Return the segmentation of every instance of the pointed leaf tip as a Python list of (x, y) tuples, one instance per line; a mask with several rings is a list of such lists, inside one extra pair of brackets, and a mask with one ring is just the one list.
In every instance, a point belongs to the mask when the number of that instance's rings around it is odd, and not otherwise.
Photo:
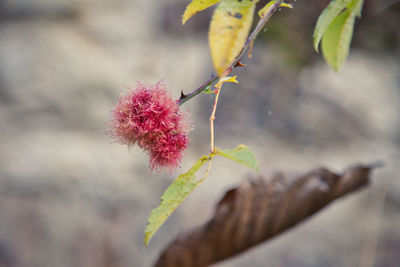
[[(277, 0), (273, 0), (269, 2), (263, 7), (263, 8), (258, 11), (258, 14), (260, 18), (264, 17), (270, 10), (272, 6), (276, 1)], [(293, 5), (288, 3), (281, 3), (279, 7), (293, 8)]]
[(182, 24), (184, 25), (188, 19), (205, 9), (223, 0), (192, 0), (192, 1), (187, 7), (182, 17)]
[(147, 247), (152, 237), (168, 218), (180, 205), (189, 194), (200, 184), (202, 180), (198, 181), (195, 176), (196, 172), (207, 162), (212, 159), (212, 156), (204, 156), (197, 160), (195, 164), (185, 173), (176, 178), (166, 190), (162, 196), (160, 205), (155, 209), (151, 213), (146, 226), (144, 238), (144, 243)]

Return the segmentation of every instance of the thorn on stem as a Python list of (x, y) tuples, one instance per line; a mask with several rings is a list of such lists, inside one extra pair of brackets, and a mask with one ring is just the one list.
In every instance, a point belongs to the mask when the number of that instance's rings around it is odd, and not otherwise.
[(186, 96), (183, 92), (183, 91), (182, 89), (180, 99), (182, 99), (186, 97)]
[(248, 64), (243, 64), (240, 60), (236, 63), (235, 67), (246, 67), (247, 65)]

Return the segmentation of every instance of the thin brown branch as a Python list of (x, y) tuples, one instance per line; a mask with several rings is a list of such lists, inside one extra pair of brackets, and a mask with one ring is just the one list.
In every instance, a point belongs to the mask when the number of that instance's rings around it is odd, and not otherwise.
[(210, 153), (214, 153), (215, 152), (214, 141), (215, 143), (214, 136), (214, 123), (216, 110), (220, 93), (222, 88), (222, 84), (220, 84), (216, 86), (216, 90), (217, 90), (216, 94), (212, 111), (210, 118), (209, 117), (210, 123)]
[(367, 185), (370, 179), (370, 171), (377, 165), (358, 165), (350, 168), (340, 175), (323, 168), (316, 169), (297, 177), (289, 177), (281, 173), (274, 174), (268, 180), (261, 176), (245, 179), (240, 186), (227, 192), (223, 198), (218, 204), (214, 215), (209, 222), (186, 233), (183, 233), (168, 246), (155, 265), (155, 267), (204, 267), (236, 255), (281, 233), (309, 217), (335, 200)]
[[(224, 73), (229, 74), (237, 65), (237, 64), (245, 54), (250, 45), (253, 43), (257, 36), (264, 27), (268, 21), (278, 8), (283, 2), (283, 0), (277, 0), (271, 7), (269, 11), (265, 15), (265, 16), (260, 19), (255, 28), (246, 41), (240, 53), (230, 65)], [(191, 92), (187, 94), (182, 93), (180, 98), (178, 101), (180, 106), (195, 96), (199, 94), (205, 90), (205, 89), (219, 78), (217, 74), (213, 73), (211, 78), (200, 86), (200, 87)]]
[(265, 16), (260, 19), (255, 28), (248, 38), (241, 52), (236, 58), (235, 61), (229, 67), (233, 69), (237, 63), (245, 54), (247, 50), (251, 44), (256, 38), (261, 31), (272, 16), (283, 2), (283, 0), (277, 0), (271, 7), (269, 11), (265, 14)]
[(218, 79), (218, 75), (217, 75), (214, 73), (213, 73), (210, 79), (205, 82), (198, 88), (191, 92), (187, 94), (184, 94), (182, 90), (181, 95), (181, 96), (179, 100), (178, 99), (179, 105), (181, 105), (183, 104), (192, 98), (199, 94), (203, 91), (214, 82)]

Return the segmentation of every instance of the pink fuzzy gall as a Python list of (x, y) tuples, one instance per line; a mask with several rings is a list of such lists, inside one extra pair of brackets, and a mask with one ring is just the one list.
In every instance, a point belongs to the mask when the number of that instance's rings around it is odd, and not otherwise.
[(137, 145), (150, 154), (150, 168), (158, 170), (166, 168), (171, 171), (179, 165), (182, 159), (184, 149), (187, 147), (189, 140), (188, 135), (190, 127), (179, 108), (178, 102), (174, 100), (168, 91), (164, 82), (161, 81), (153, 85), (138, 82), (135, 88), (130, 89), (128, 93), (120, 98), (112, 111), (112, 126), (110, 131), (112, 136), (119, 142), (130, 146)]

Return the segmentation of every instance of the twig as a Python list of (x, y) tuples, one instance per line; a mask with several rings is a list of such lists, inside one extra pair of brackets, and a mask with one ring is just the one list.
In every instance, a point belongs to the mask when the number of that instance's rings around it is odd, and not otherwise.
[(203, 182), (207, 177), (210, 171), (212, 163), (213, 158), (215, 155), (216, 154), (211, 154), (210, 157), (209, 161), (208, 166), (204, 175), (202, 179), (198, 181), (200, 182), (199, 183)]
[(231, 64), (229, 68), (233, 69), (242, 57), (243, 57), (251, 43), (255, 40), (257, 36), (264, 27), (265, 25), (278, 8), (283, 2), (283, 0), (277, 0), (271, 7), (269, 11), (260, 19), (257, 25), (253, 31), (248, 38), (240, 54), (236, 57), (235, 61)]
[[(236, 67), (242, 57), (243, 57), (247, 50), (253, 43), (256, 37), (269, 19), (284, 0), (277, 0), (271, 8), (269, 12), (259, 21), (255, 29), (250, 35), (240, 53), (236, 58), (234, 62), (226, 69), (222, 75), (220, 81), (224, 77), (228, 76), (235, 66)], [(210, 117), (210, 152), (213, 153), (215, 149), (214, 142), (215, 142), (214, 133), (214, 123), (216, 110), (220, 93), (222, 89), (222, 82), (216, 88), (216, 94), (213, 108), (212, 113)]]
[[(224, 73), (228, 74), (237, 66), (239, 61), (243, 57), (250, 45), (252, 43), (268, 21), (278, 8), (283, 2), (283, 0), (277, 0), (271, 7), (269, 11), (261, 18), (253, 31), (249, 36), (240, 53), (231, 64)], [(219, 78), (217, 74), (213, 73), (211, 78), (198, 88), (191, 92), (187, 94), (182, 93), (180, 98), (178, 101), (180, 106), (181, 105), (200, 93), (205, 90), (205, 89)]]
[(218, 79), (218, 75), (217, 75), (214, 73), (213, 72), (211, 78), (202, 84), (201, 86), (190, 93), (186, 94), (184, 94), (182, 90), (181, 95), (181, 96), (179, 100), (178, 99), (179, 105), (185, 104), (184, 103), (199, 94), (203, 91), (214, 82)]
[(215, 152), (214, 139), (214, 123), (216, 110), (220, 93), (220, 92), (222, 88), (222, 84), (220, 84), (216, 86), (216, 90), (217, 90), (214, 103), (212, 112), (210, 118), (209, 117), (210, 123), (210, 152), (213, 153)]

